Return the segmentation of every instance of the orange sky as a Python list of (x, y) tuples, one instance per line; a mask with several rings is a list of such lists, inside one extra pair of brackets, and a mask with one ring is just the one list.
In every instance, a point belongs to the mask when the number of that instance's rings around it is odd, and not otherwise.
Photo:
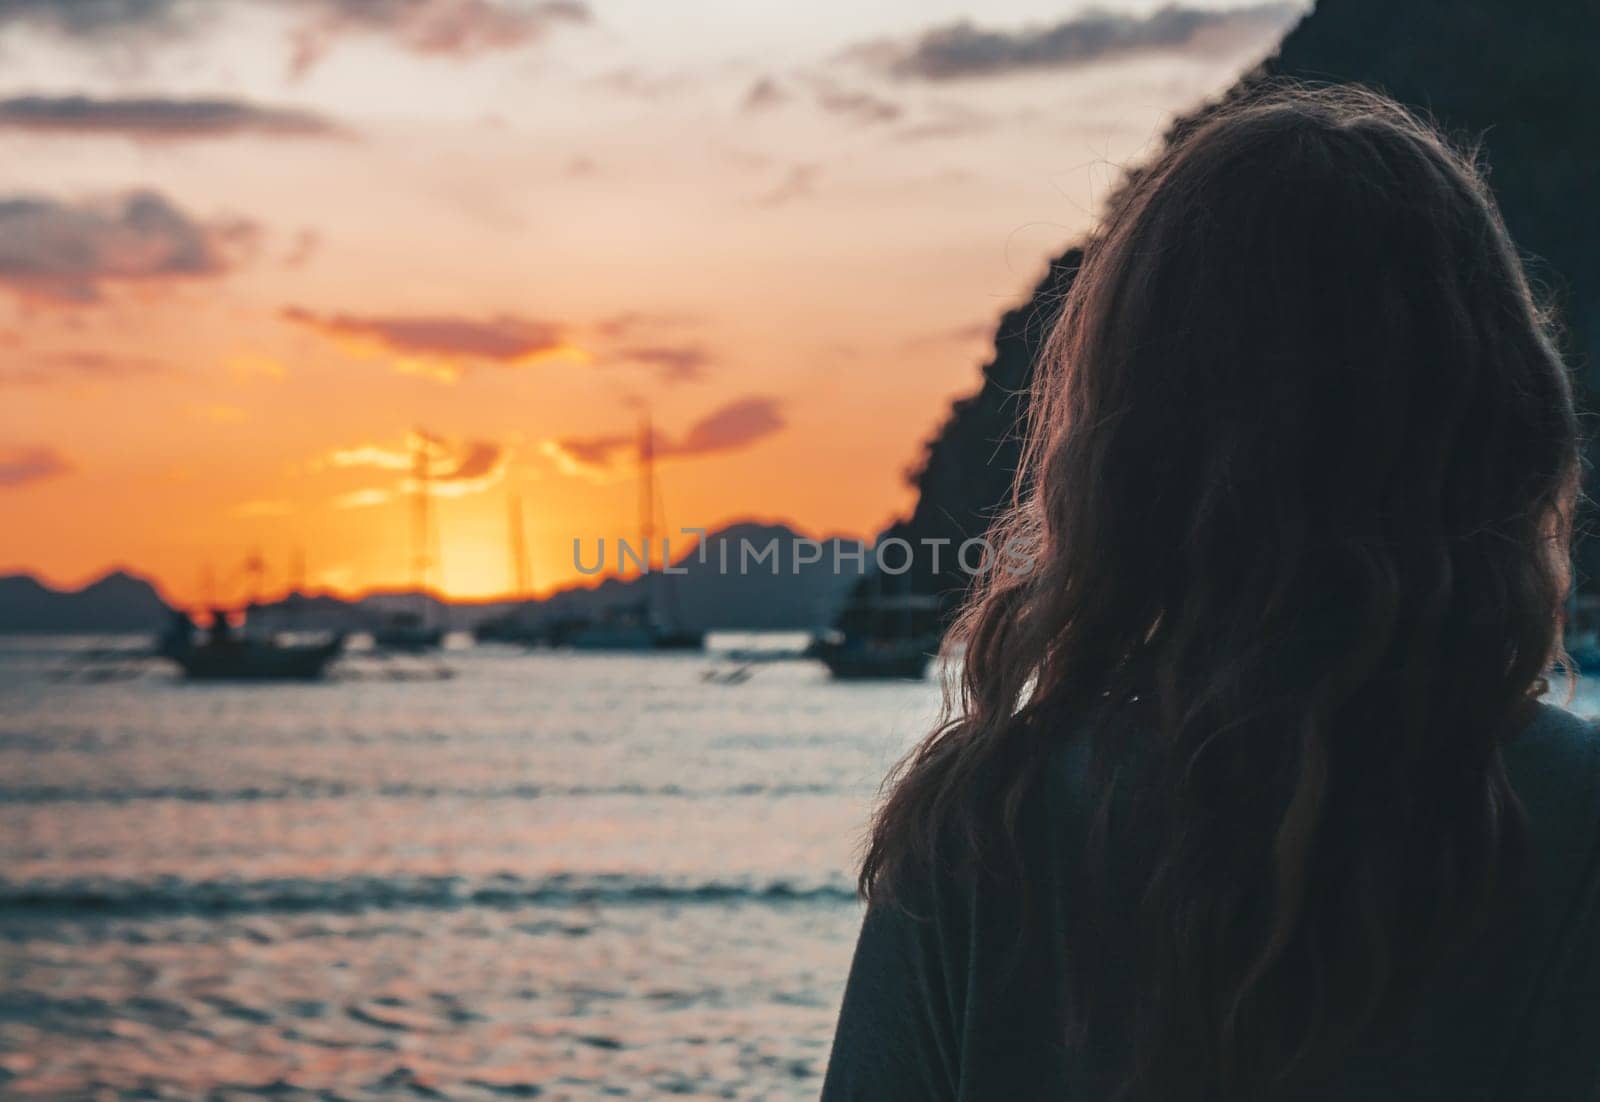
[(993, 321), (1032, 287), (1045, 259), (1083, 231), (1117, 168), (1146, 149), (1170, 116), (1229, 82), (1292, 18), (1293, 5), (1099, 6), (1017, 0), (758, 5), (726, 0), (396, 0), (387, 6), (331, 0), (169, 0), (70, 17), (25, 4), (0, 12), (0, 567), (75, 585), (118, 563), (155, 577), (174, 599), (197, 601), (207, 569), (221, 588), (256, 549), (280, 585), (298, 551), (309, 584), (348, 591), (403, 584), (409, 575), (409, 433), (425, 429), (442, 556), (433, 584), (458, 597), (494, 596), (510, 588), (506, 498), (522, 496), (536, 587), (573, 581), (572, 539), (634, 534), (633, 438), (645, 407), (656, 423), (662, 502), (671, 525), (714, 527), (735, 518), (783, 519), (812, 532), (872, 533), (911, 503), (903, 477), (952, 396), (974, 387)]

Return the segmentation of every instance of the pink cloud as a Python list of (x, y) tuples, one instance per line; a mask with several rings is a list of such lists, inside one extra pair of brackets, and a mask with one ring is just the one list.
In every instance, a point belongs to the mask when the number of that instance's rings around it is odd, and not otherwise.
[[(781, 413), (781, 403), (773, 397), (752, 396), (726, 404), (693, 424), (686, 433), (675, 439), (657, 430), (652, 437), (652, 449), (657, 458), (689, 458), (743, 450), (782, 430), (787, 425)], [(592, 437), (569, 437), (545, 442), (544, 451), (568, 470), (604, 470), (637, 452), (640, 437), (629, 434), (606, 434)]]
[(12, 488), (69, 474), (74, 469), (69, 461), (54, 449), (43, 446), (25, 447), (0, 447), (0, 488)]
[(481, 319), (449, 315), (391, 315), (369, 316), (346, 314), (320, 315), (296, 306), (282, 310), (282, 318), (327, 336), (401, 354), (448, 361), (473, 360), (510, 364), (545, 355), (578, 353), (567, 341), (563, 325), (505, 314)]

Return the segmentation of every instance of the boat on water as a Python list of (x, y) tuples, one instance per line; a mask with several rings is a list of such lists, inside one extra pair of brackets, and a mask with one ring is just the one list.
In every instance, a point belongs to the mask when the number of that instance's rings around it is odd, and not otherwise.
[(554, 621), (546, 632), (549, 645), (589, 651), (700, 651), (705, 646), (703, 633), (661, 623), (652, 616), (652, 603), (648, 596), (637, 602), (614, 610), (598, 618), (568, 618)]
[(705, 642), (704, 633), (686, 629), (674, 629), (657, 625), (652, 630), (651, 647), (658, 651), (703, 651)]
[(653, 637), (647, 624), (601, 618), (596, 620), (582, 620), (566, 625), (557, 625), (553, 637), (554, 645), (580, 650), (601, 651), (637, 651), (654, 650)]
[(588, 651), (632, 652), (703, 651), (705, 635), (682, 624), (673, 574), (666, 572), (666, 543), (661, 544), (662, 561), (659, 570), (650, 564), (656, 541), (658, 500), (654, 462), (654, 435), (648, 415), (641, 422), (638, 450), (640, 547), (644, 559), (635, 583), (640, 598), (592, 618), (567, 618), (551, 623), (546, 632), (550, 645)]
[(845, 607), (834, 630), (816, 639), (808, 653), (822, 662), (837, 680), (922, 680), (939, 649), (943, 635), (942, 604), (936, 596), (908, 594), (887, 596), (874, 589)]
[(479, 643), (498, 643), (532, 647), (550, 644), (550, 631), (544, 624), (526, 620), (516, 611), (511, 611), (485, 619), (472, 629), (473, 639)]
[(420, 612), (403, 611), (395, 613), (370, 631), (374, 645), (382, 649), (412, 653), (440, 649), (446, 632), (442, 626), (429, 624)]
[(566, 648), (589, 651), (698, 651), (704, 648), (704, 634), (675, 628), (650, 620), (647, 601), (597, 617), (560, 617), (538, 622), (527, 621), (510, 614), (485, 620), (474, 629), (474, 639), (480, 643), (499, 643), (535, 647)]
[(331, 664), (343, 652), (345, 634), (312, 640), (288, 638), (280, 635), (252, 636), (234, 629), (224, 611), (215, 610), (208, 628), (202, 635), (187, 614), (179, 611), (157, 640), (156, 653), (176, 663), (189, 680), (283, 681), (292, 680), (307, 681), (322, 678)]
[(820, 639), (813, 652), (837, 680), (923, 680), (937, 650), (938, 638), (934, 635), (925, 641), (875, 638), (857, 639), (846, 637)]

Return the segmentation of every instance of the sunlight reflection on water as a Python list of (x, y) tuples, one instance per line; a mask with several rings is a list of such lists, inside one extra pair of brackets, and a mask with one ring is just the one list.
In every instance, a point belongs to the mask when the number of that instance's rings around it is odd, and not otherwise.
[(850, 895), (850, 866), (877, 780), (938, 707), (934, 684), (836, 685), (810, 663), (768, 665), (739, 687), (702, 683), (707, 658), (532, 655), (486, 650), (450, 656), (459, 676), (448, 682), (369, 681), (282, 687), (185, 686), (163, 675), (98, 685), (50, 679), (68, 658), (57, 641), (0, 641), (0, 976), (0, 1093), (16, 1097), (179, 1097), (268, 1094), (278, 1097), (815, 1097), (860, 910)]
[[(891, 761), (929, 725), (938, 704), (935, 684), (836, 685), (811, 663), (769, 665), (738, 687), (701, 682), (708, 658), (529, 655), (487, 649), (450, 656), (459, 676), (448, 682), (368, 681), (272, 688), (182, 685), (166, 675), (100, 685), (51, 679), (72, 657), (61, 640), (0, 640), (0, 1095), (23, 1098), (136, 1097), (378, 1098), (815, 1097), (859, 915), (848, 872), (875, 787)], [(1569, 708), (1600, 711), (1600, 683), (1582, 682)]]

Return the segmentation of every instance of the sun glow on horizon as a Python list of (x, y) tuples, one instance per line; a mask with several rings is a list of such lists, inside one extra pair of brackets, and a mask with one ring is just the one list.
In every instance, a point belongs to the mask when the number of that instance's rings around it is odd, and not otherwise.
[[(1147, 2), (1112, 5), (1145, 46), (1060, 58), (1021, 47), (1076, 19), (1045, 0), (855, 4), (829, 0), (799, 14), (695, 0), (669, 18), (639, 0), (592, 0), (557, 20), (499, 0), (468, 7), (494, 16), (496, 33), (430, 39), (405, 20), (317, 21), (306, 6), (218, 0), (201, 20), (131, 4), (86, 21), (0, 9), (0, 348), (0, 567), (75, 586), (118, 564), (156, 580), (173, 601), (198, 605), (253, 555), (275, 566), (276, 582), (351, 594), (408, 588), (416, 576), (416, 498), (425, 492), (431, 513), (430, 586), (454, 599), (500, 598), (516, 587), (507, 496), (520, 498), (532, 589), (594, 583), (573, 566), (572, 541), (637, 532), (640, 421), (648, 411), (663, 523), (714, 529), (743, 516), (777, 516), (799, 530), (875, 533), (913, 503), (903, 475), (956, 396), (975, 389), (997, 317), (1026, 295), (1048, 259), (1088, 227), (1120, 164), (1138, 158), (1172, 115), (1217, 89), (1264, 52), (1297, 8), (1199, 0), (1194, 20), (1167, 21)], [(968, 18), (1021, 45), (1008, 65), (951, 52), (935, 34)]]

